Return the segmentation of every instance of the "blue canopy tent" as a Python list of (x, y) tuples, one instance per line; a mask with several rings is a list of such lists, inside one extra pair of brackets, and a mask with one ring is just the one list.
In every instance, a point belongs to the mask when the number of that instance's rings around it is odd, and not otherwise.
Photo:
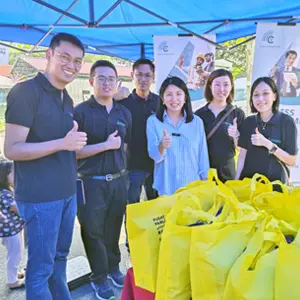
[(35, 50), (37, 45), (48, 46), (53, 34), (63, 31), (77, 35), (86, 46), (88, 52), (102, 54), (114, 55), (129, 60), (135, 60), (141, 57), (153, 58), (153, 35), (192, 35), (205, 39), (202, 35), (206, 33), (217, 34), (217, 44), (236, 38), (255, 34), (256, 28), (256, 22), (279, 22), (285, 25), (299, 23), (300, 9), (299, 0), (254, 0), (245, 2), (238, 0), (220, 0), (201, 2), (197, 0), (60, 0), (9, 0), (0, 6), (0, 40), (11, 42), (27, 43), (33, 45), (31, 52)]

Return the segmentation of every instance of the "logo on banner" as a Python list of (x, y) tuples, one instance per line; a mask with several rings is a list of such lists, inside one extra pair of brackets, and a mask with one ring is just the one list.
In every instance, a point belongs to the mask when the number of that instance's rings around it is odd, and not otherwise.
[(167, 41), (164, 41), (160, 43), (158, 47), (159, 50), (166, 53), (169, 51), (168, 46), (168, 45)]
[(274, 30), (270, 30), (268, 31), (263, 35), (262, 40), (262, 41), (267, 43), (269, 44), (273, 44), (274, 42), (275, 37), (274, 34)]
[(168, 41), (165, 40), (163, 41), (162, 42), (158, 44), (157, 49), (157, 54), (160, 56), (164, 56), (168, 55), (167, 56), (173, 55), (175, 54), (171, 51), (172, 49), (173, 48), (169, 46)]
[(279, 46), (278, 41), (278, 39), (274, 31), (275, 30), (268, 30), (262, 35), (261, 42), (261, 46), (268, 47), (277, 47)]

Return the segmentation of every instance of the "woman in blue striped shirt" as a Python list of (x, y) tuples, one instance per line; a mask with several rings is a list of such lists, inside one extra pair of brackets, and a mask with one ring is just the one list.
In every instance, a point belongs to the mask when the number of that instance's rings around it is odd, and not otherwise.
[(199, 117), (193, 114), (191, 104), (191, 100), (185, 83), (179, 77), (168, 77), (162, 84), (160, 91), (160, 95), (161, 101), (157, 113), (149, 117), (147, 121), (147, 130), (148, 148), (149, 156), (155, 161), (154, 172), (154, 179), (153, 188), (157, 190), (159, 195), (171, 195), (178, 189), (193, 181), (201, 179), (206, 179), (209, 168), (209, 163), (206, 139), (203, 122)]

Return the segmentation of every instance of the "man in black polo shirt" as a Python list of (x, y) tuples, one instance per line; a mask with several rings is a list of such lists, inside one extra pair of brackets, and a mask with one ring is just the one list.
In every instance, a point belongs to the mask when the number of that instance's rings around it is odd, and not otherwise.
[(132, 79), (136, 88), (128, 97), (120, 102), (122, 104), (131, 111), (132, 119), (132, 132), (131, 139), (128, 144), (127, 154), (128, 156), (128, 165), (130, 184), (128, 195), (128, 203), (134, 203), (139, 202), (142, 187), (144, 184), (148, 200), (156, 198), (158, 194), (152, 189), (153, 179), (153, 169), (154, 167), (153, 160), (149, 157), (147, 149), (146, 126), (146, 121), (151, 114), (155, 113), (160, 100), (158, 95), (150, 92), (150, 88), (154, 80), (155, 67), (151, 60), (145, 59), (138, 59), (133, 65)]
[(10, 92), (7, 99), (6, 124), (6, 132), (4, 150), (5, 156), (14, 161), (15, 173), (15, 197), (21, 216), (26, 222), (28, 242), (28, 258), (26, 276), (26, 292), (28, 300), (54, 300), (71, 299), (66, 280), (66, 260), (71, 245), (74, 223), (76, 215), (76, 173), (77, 169), (75, 151), (81, 149), (86, 143), (86, 134), (78, 131), (78, 125), (73, 120), (73, 102), (65, 89), (66, 85), (75, 79), (80, 70), (84, 53), (84, 48), (81, 42), (76, 37), (69, 34), (59, 33), (52, 38), (50, 46), (46, 53), (48, 63), (44, 74), (39, 73), (35, 78), (16, 85)]
[(79, 176), (83, 179), (86, 199), (86, 205), (78, 207), (78, 216), (81, 226), (81, 232), (82, 238), (92, 272), (91, 283), (98, 299), (111, 299), (115, 296), (108, 282), (109, 278), (116, 287), (122, 287), (124, 282), (124, 275), (119, 271), (120, 252), (118, 243), (127, 199), (128, 177), (126, 173), (126, 160), (125, 145), (130, 137), (131, 125), (131, 114), (124, 106), (112, 100), (117, 88), (117, 72), (115, 66), (108, 61), (100, 60), (93, 64), (90, 71), (90, 83), (94, 91), (94, 96), (76, 107), (74, 117), (77, 121), (80, 129), (86, 132), (88, 137), (87, 145), (77, 152)]

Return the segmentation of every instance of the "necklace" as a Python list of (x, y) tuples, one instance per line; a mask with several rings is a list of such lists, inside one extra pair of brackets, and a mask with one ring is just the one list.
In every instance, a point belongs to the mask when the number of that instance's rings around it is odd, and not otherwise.
[(261, 121), (262, 129), (264, 131), (268, 123), (269, 122), (265, 122)]

